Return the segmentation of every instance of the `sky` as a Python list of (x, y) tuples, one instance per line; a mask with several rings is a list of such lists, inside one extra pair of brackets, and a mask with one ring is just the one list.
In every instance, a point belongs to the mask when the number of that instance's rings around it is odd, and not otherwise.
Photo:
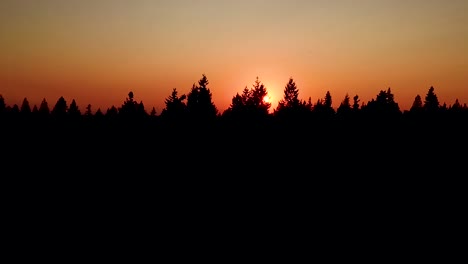
[(31, 105), (39, 105), (44, 97), (52, 107), (61, 95), (70, 103), (74, 99), (83, 111), (89, 103), (94, 111), (100, 108), (104, 111), (113, 105), (120, 107), (130, 91), (134, 92), (135, 100), (143, 102), (148, 113), (153, 106), (159, 114), (164, 107), (164, 101), (175, 87), (180, 95), (188, 93), (193, 85), (205, 74), (208, 79), (213, 101), (220, 112), (228, 108), (233, 97), (247, 86), (251, 88), (257, 76), (266, 86), (274, 108), (283, 95), (283, 90), (289, 78), (293, 78), (299, 90), (299, 99), (315, 102), (330, 91), (335, 109), (347, 94), (351, 97), (358, 95), (363, 103), (375, 98), (379, 91), (390, 88), (402, 110), (409, 109), (416, 95), (425, 96), (432, 85), (441, 103), (453, 104), (457, 98), (462, 104), (468, 102), (468, 1), (462, 0), (129, 0), (0, 0), (0, 92), (7, 105), (20, 104), (26, 97)]

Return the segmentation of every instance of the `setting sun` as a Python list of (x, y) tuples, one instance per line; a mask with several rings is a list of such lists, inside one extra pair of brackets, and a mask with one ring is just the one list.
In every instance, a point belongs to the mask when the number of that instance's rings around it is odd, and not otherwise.
[(267, 95), (263, 98), (263, 101), (266, 103), (271, 103), (271, 97)]

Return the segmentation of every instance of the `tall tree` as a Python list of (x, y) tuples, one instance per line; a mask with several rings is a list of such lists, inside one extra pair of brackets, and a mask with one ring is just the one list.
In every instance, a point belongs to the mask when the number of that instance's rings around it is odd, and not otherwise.
[(268, 95), (268, 92), (266, 86), (260, 81), (258, 76), (257, 76), (252, 88), (251, 93), (251, 100), (253, 105), (260, 115), (267, 115), (269, 114), (269, 110), (272, 104), (266, 101), (265, 102), (265, 97), (269, 96)]
[(340, 104), (337, 110), (337, 114), (341, 116), (346, 116), (350, 114), (352, 110), (350, 102), (350, 98), (348, 94), (346, 94), (343, 100)]
[(386, 90), (381, 90), (377, 96), (375, 100), (373, 99), (363, 108), (366, 112), (366, 113), (370, 114), (374, 116), (385, 117), (395, 117), (400, 115), (401, 113), (398, 103), (395, 102), (393, 93), (391, 91), (391, 87)]
[(0, 93), (0, 114), (4, 113), (5, 111), (6, 113), (6, 106), (5, 101), (2, 95)]
[(254, 83), (250, 89), (247, 86), (243, 89), (242, 94), (236, 94), (232, 99), (232, 101), (229, 107), (223, 114), (223, 116), (229, 116), (239, 120), (251, 122), (254, 121), (259, 121), (265, 119), (269, 116), (269, 110), (272, 104), (268, 102), (264, 98), (268, 96), (268, 91), (264, 84), (260, 81), (258, 75)]
[(123, 103), (119, 110), (119, 115), (125, 118), (141, 118), (146, 116), (147, 114), (145, 110), (144, 105), (142, 101), (138, 102), (134, 100), (134, 92), (130, 91), (127, 98), (126, 99)]
[(76, 99), (73, 99), (68, 110), (68, 114), (70, 118), (75, 119), (81, 117), (81, 112), (75, 100)]
[(151, 118), (152, 117), (156, 117), (157, 115), (157, 113), (155, 107), (152, 107), (152, 109), (150, 113)]
[(423, 104), (421, 96), (418, 93), (414, 99), (413, 103), (410, 109), (410, 112), (415, 113), (419, 113), (423, 111)]
[(185, 118), (187, 113), (187, 107), (184, 101), (186, 99), (186, 95), (181, 95), (179, 98), (177, 88), (173, 88), (170, 96), (165, 99), (165, 107), (162, 111), (160, 116), (167, 120), (179, 120), (179, 121)]
[(299, 98), (298, 100), (299, 91), (292, 77), (290, 77), (288, 82), (285, 87), (283, 91), (283, 99), (280, 100), (278, 104), (278, 108), (284, 108), (282, 107), (289, 108), (295, 108), (299, 106), (300, 102)]
[(202, 74), (202, 78), (198, 81), (198, 85), (193, 84), (192, 88), (187, 96), (187, 110), (190, 117), (198, 121), (205, 120), (203, 121), (213, 120), (217, 117), (218, 111), (215, 105), (212, 100), (212, 95), (211, 91), (208, 87), (209, 82), (205, 74)]
[(322, 99), (318, 99), (313, 109), (313, 113), (314, 112), (316, 116), (324, 118), (331, 118), (335, 113), (335, 111), (332, 106), (332, 97), (329, 91), (327, 91), (324, 98)]
[(440, 107), (440, 104), (437, 96), (434, 91), (435, 90), (433, 86), (432, 85), (429, 89), (427, 94), (426, 95), (424, 103), (424, 107), (423, 105), (425, 111), (430, 113), (434, 113), (438, 111)]
[(50, 110), (48, 104), (48, 103), (44, 97), (39, 107), (39, 110), (38, 111), (41, 116), (48, 116), (50, 114)]
[(359, 102), (360, 104), (360, 100), (358, 95), (355, 95), (353, 98), (353, 104), (352, 108), (354, 112), (358, 111), (360, 107)]
[(31, 108), (29, 102), (26, 97), (23, 100), (20, 111), (21, 113), (27, 115), (31, 113)]
[(101, 109), (99, 108), (98, 108), (94, 116), (97, 120), (101, 120), (104, 116), (104, 115)]
[(117, 117), (119, 112), (117, 106), (116, 108), (113, 104), (111, 107), (106, 110), (106, 112), (105, 116), (110, 119), (113, 119)]
[(283, 91), (283, 97), (278, 103), (278, 105), (274, 112), (274, 116), (281, 118), (290, 119), (288, 120), (303, 118), (306, 113), (309, 112), (306, 102), (299, 99), (299, 90), (297, 87), (295, 82), (291, 76)]
[(59, 118), (64, 118), (66, 115), (68, 110), (68, 106), (66, 101), (62, 95), (57, 101), (51, 113), (54, 117)]
[(86, 106), (85, 116), (89, 118), (90, 116), (91, 118), (93, 114), (92, 113), (92, 105), (90, 104), (88, 104), (87, 108)]

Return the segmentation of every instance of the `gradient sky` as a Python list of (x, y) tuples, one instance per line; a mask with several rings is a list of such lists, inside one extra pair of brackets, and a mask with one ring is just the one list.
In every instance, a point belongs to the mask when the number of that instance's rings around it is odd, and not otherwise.
[(233, 96), (246, 86), (251, 87), (257, 76), (266, 86), (275, 107), (290, 76), (296, 81), (301, 99), (316, 101), (330, 91), (333, 101), (333, 107), (337, 107), (347, 93), (351, 96), (358, 94), (363, 103), (375, 98), (379, 91), (390, 87), (402, 110), (409, 109), (416, 95), (424, 97), (431, 85), (442, 103), (452, 104), (458, 98), (461, 103), (468, 103), (468, 1), (464, 0), (32, 0), (0, 0), (0, 92), (8, 105), (20, 104), (26, 96), (33, 106), (45, 98), (52, 107), (61, 95), (69, 102), (74, 98), (82, 111), (89, 104), (104, 111), (112, 105), (121, 106), (129, 91), (134, 91), (136, 101), (142, 100), (148, 112), (154, 106), (159, 114), (164, 106), (164, 100), (176, 87), (180, 94), (188, 93), (192, 85), (206, 73), (215, 104), (221, 112), (228, 107)]

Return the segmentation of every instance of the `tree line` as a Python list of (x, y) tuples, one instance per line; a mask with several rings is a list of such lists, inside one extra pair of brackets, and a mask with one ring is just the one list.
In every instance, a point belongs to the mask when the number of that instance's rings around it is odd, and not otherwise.
[(69, 104), (62, 95), (52, 108), (44, 98), (39, 106), (34, 104), (33, 108), (25, 97), (21, 105), (8, 105), (0, 94), (0, 118), (2, 122), (20, 121), (61, 122), (80, 122), (87, 121), (98, 123), (102, 121), (123, 122), (158, 122), (162, 124), (211, 124), (219, 121), (225, 124), (262, 124), (262, 122), (297, 123), (309, 124), (314, 121), (327, 121), (334, 120), (343, 121), (370, 120), (374, 121), (409, 120), (435, 120), (459, 118), (468, 118), (468, 107), (466, 103), (461, 104), (457, 98), (453, 104), (440, 103), (434, 88), (430, 87), (424, 97), (417, 94), (410, 109), (402, 111), (394, 98), (391, 88), (380, 90), (376, 97), (367, 102), (361, 102), (358, 95), (350, 96), (346, 94), (336, 109), (332, 107), (332, 96), (328, 90), (324, 97), (312, 102), (311, 96), (306, 100), (299, 98), (299, 89), (291, 76), (284, 87), (282, 99), (278, 101), (278, 106), (271, 111), (271, 103), (263, 99), (269, 94), (267, 88), (257, 77), (250, 88), (246, 86), (241, 92), (234, 95), (228, 108), (222, 112), (218, 110), (212, 99), (212, 95), (207, 77), (204, 73), (198, 82), (194, 84), (188, 93), (179, 95), (178, 89), (173, 88), (170, 95), (164, 99), (165, 106), (161, 113), (157, 113), (154, 107), (148, 112), (142, 101), (135, 100), (134, 92), (130, 91), (121, 106), (112, 106), (103, 111), (99, 108), (95, 113), (89, 103), (84, 110), (80, 109), (74, 99)]

